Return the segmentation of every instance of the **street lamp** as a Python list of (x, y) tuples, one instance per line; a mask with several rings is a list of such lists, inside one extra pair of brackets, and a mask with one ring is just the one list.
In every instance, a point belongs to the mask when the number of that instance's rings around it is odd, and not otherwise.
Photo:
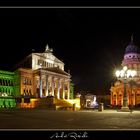
[(42, 67), (42, 63), (39, 63), (40, 67), (40, 98), (42, 98), (42, 76), (41, 71)]
[(124, 89), (123, 100), (123, 104), (121, 110), (122, 111), (130, 111), (128, 105), (127, 94), (126, 89), (127, 79), (134, 78), (132, 77), (136, 76), (136, 71), (135, 70), (131, 70), (126, 67), (128, 66), (124, 66), (122, 70), (117, 70), (116, 73), (115, 72), (117, 78), (119, 79), (123, 79), (124, 83)]

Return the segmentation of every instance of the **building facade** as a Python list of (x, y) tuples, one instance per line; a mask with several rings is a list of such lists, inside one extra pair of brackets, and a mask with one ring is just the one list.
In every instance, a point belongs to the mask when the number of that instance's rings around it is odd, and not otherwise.
[(49, 96), (53, 96), (56, 98), (65, 99), (69, 99), (70, 93), (70, 84), (71, 78), (70, 74), (64, 71), (64, 63), (54, 56), (52, 52), (54, 51), (51, 48), (50, 50), (47, 44), (45, 51), (46, 52), (40, 53), (33, 53), (28, 56), (21, 62), (18, 65), (19, 68), (16, 70), (20, 78), (19, 83), (20, 87), (20, 91), (21, 95), (26, 96), (26, 95), (33, 96), (39, 98), (41, 98)]
[[(14, 99), (21, 98), (21, 102), (20, 100), (18, 104), (20, 107), (29, 108), (33, 108), (37, 106), (39, 101), (40, 100), (44, 98), (51, 97), (55, 98), (56, 99), (55, 104), (58, 102), (63, 105), (64, 100), (67, 101), (72, 104), (74, 102), (70, 100), (71, 98), (70, 94), (71, 76), (70, 74), (64, 71), (64, 63), (56, 57), (53, 54), (53, 50), (48, 47), (48, 45), (47, 44), (45, 51), (42, 53), (32, 53), (15, 66), (15, 71), (13, 72), (6, 72), (0, 71), (0, 100), (3, 95), (8, 96), (12, 96)], [(29, 99), (29, 101), (28, 101), (24, 99)], [(66, 101), (65, 104), (66, 106)]]
[(0, 74), (0, 108), (5, 108), (3, 107), (11, 108), (16, 106), (15, 95), (15, 85), (14, 87), (15, 83), (15, 76), (14, 72), (11, 72), (3, 71), (1, 69)]
[[(137, 75), (132, 79), (127, 80), (126, 90), (127, 94), (128, 105), (133, 106), (135, 106), (140, 105), (140, 51), (139, 47), (134, 44), (133, 42), (133, 38), (131, 38), (131, 41), (127, 47), (126, 46), (124, 57), (122, 62), (122, 66), (126, 66), (129, 68), (127, 69), (132, 69), (136, 71), (137, 73)], [(111, 90), (111, 105), (116, 106), (122, 106), (123, 101), (124, 85), (123, 81), (121, 80), (117, 80), (111, 87), (110, 92)]]

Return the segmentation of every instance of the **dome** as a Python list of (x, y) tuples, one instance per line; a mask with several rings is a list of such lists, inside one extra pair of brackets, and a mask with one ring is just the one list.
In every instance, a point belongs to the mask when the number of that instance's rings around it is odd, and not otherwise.
[(134, 45), (133, 41), (132, 43), (131, 41), (130, 44), (126, 47), (125, 52), (125, 54), (132, 53), (136, 53), (140, 54), (140, 50), (138, 46)]

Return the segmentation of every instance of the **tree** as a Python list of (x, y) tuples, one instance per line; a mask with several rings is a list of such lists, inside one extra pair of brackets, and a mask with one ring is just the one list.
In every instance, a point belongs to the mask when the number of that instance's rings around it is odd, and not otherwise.
[(72, 83), (70, 83), (70, 99), (74, 99), (74, 84)]

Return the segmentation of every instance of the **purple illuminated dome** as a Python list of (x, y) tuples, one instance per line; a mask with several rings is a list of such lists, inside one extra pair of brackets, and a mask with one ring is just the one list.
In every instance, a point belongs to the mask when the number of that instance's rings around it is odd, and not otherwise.
[(139, 64), (140, 64), (140, 48), (133, 43), (133, 34), (131, 37), (131, 41), (127, 47), (126, 46), (125, 52), (124, 59), (122, 63), (122, 66), (127, 66), (129, 68), (133, 68), (137, 66), (133, 66)]
[(138, 46), (137, 46), (131, 41), (129, 45), (127, 46), (125, 50), (125, 54), (132, 53), (136, 53), (140, 54), (140, 50)]

